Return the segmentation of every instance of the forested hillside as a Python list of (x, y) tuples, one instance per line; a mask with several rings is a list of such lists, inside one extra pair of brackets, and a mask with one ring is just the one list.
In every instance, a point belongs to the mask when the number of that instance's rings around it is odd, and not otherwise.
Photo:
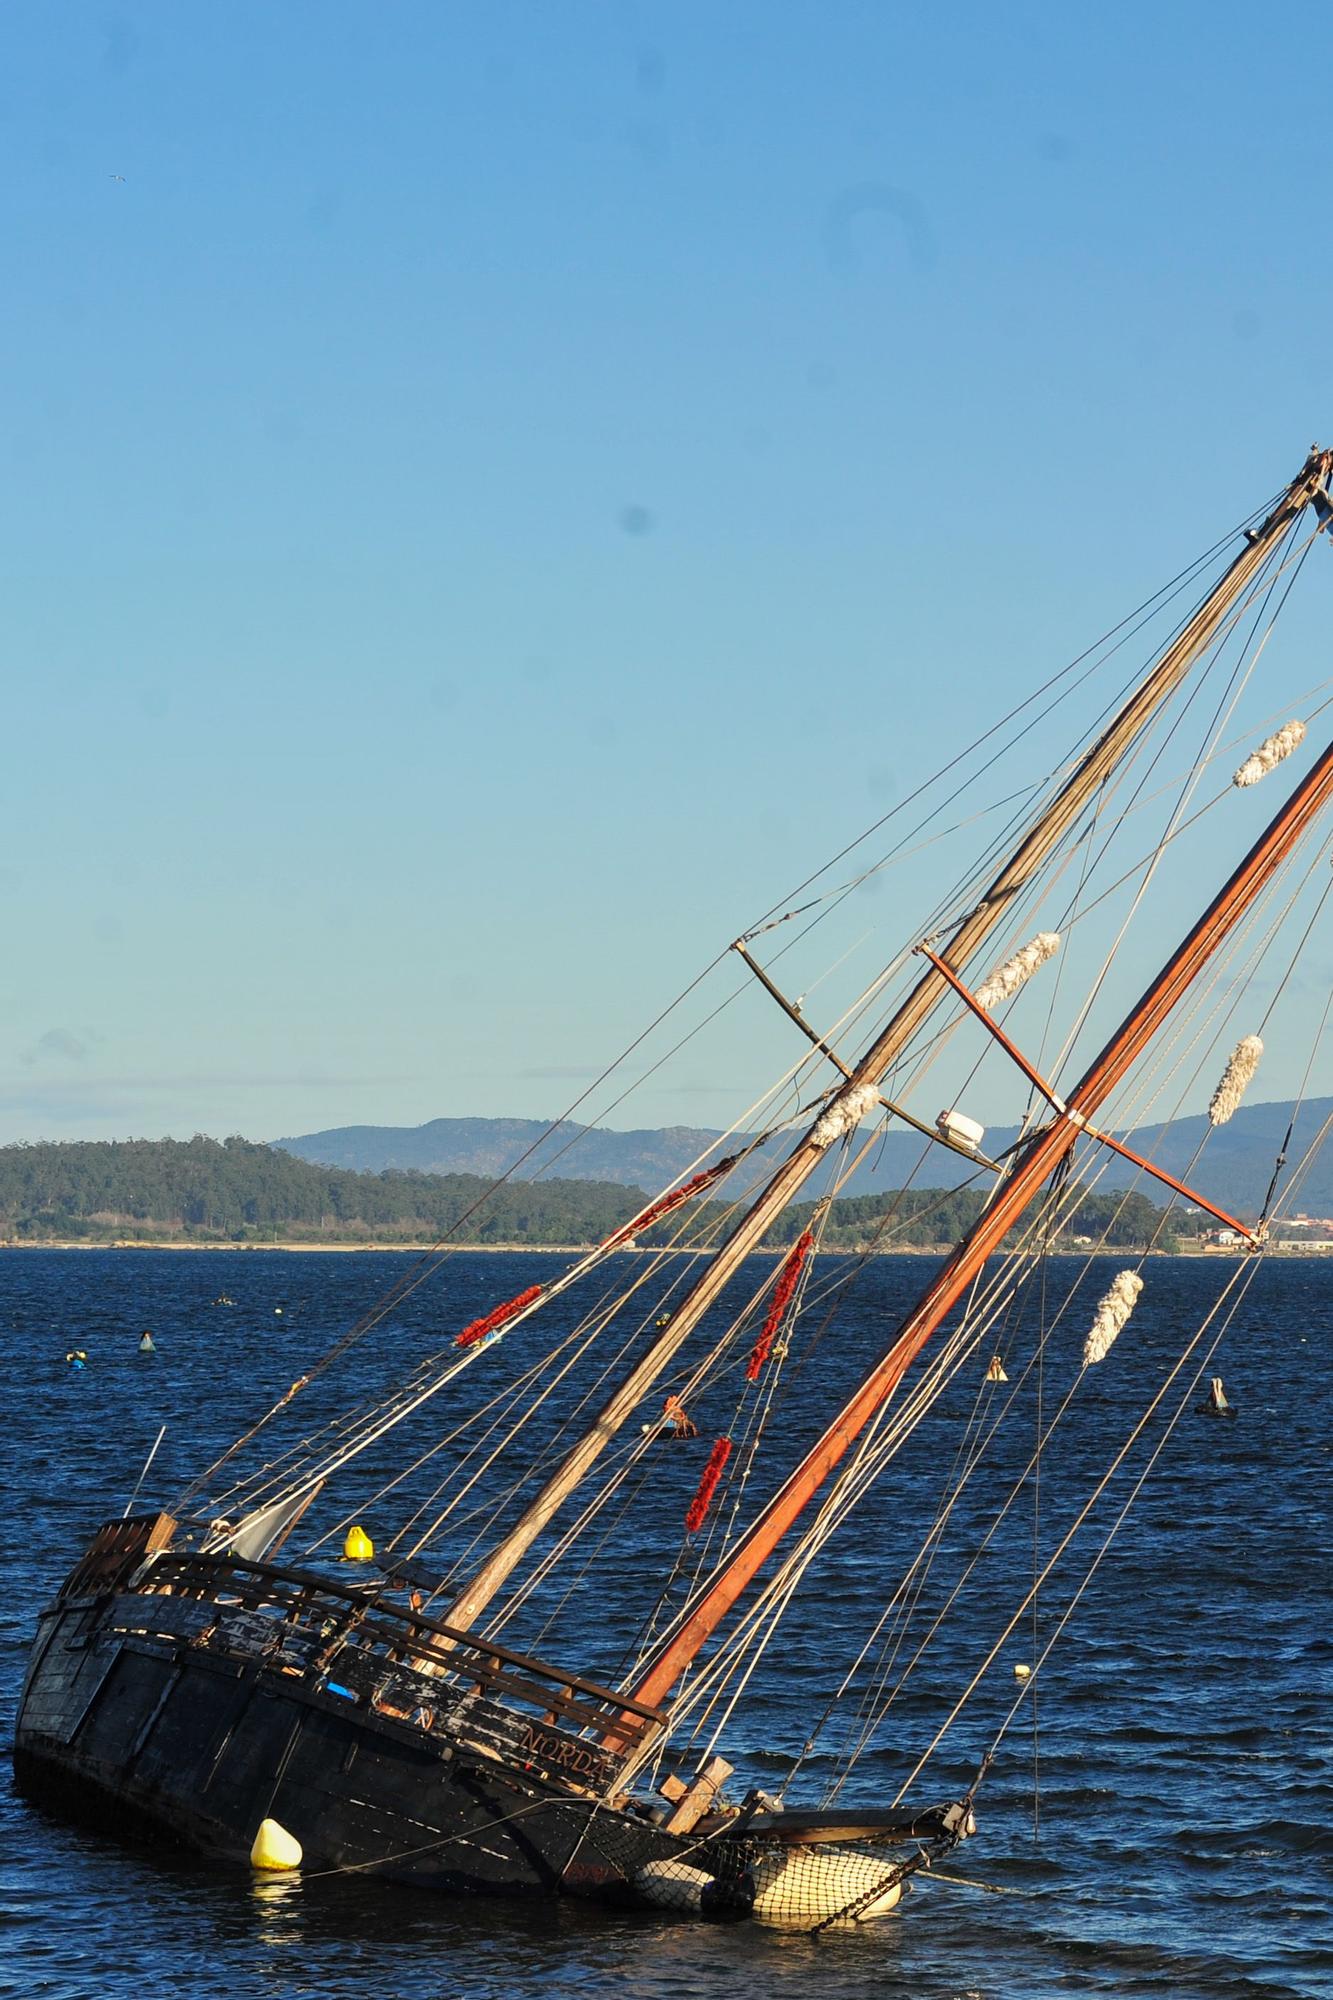
[[(982, 1190), (936, 1188), (845, 1198), (834, 1203), (821, 1240), (825, 1248), (855, 1249), (927, 1247), (954, 1243), (979, 1215), (984, 1199)], [(1156, 1205), (1139, 1193), (1088, 1196), (1059, 1240), (1063, 1248), (1092, 1241), (1114, 1248), (1175, 1250), (1182, 1238), (1197, 1236), (1212, 1219), (1196, 1211), (1173, 1210), (1168, 1220)], [(767, 1239), (776, 1246), (794, 1242), (811, 1220), (815, 1203), (793, 1205), (779, 1220)]]
[[(480, 1244), (582, 1245), (599, 1241), (629, 1220), (649, 1199), (639, 1188), (566, 1180), (516, 1183), (494, 1189), (488, 1179), (463, 1174), (431, 1175), (393, 1170), (375, 1174), (320, 1167), (260, 1143), (197, 1137), (189, 1141), (42, 1143), (0, 1148), (0, 1237), (10, 1242), (147, 1240), (209, 1242), (421, 1242), (454, 1232), (455, 1241)], [(982, 1204), (980, 1191), (935, 1188), (843, 1199), (835, 1203), (822, 1237), (827, 1249), (924, 1248), (950, 1243), (974, 1220)], [(1090, 1197), (1070, 1230), (1118, 1246), (1171, 1248), (1181, 1229), (1193, 1230), (1204, 1218), (1171, 1216), (1170, 1232), (1163, 1232), (1161, 1212), (1141, 1194)], [(810, 1220), (813, 1203), (790, 1208), (769, 1235), (774, 1247), (794, 1241)], [(715, 1241), (717, 1218), (702, 1204), (695, 1225)]]
[[(317, 1167), (271, 1147), (239, 1138), (218, 1141), (199, 1136), (189, 1141), (42, 1143), (0, 1148), (0, 1233), (10, 1240), (59, 1239), (177, 1238), (204, 1241), (431, 1241), (453, 1228), (485, 1196), (491, 1181), (470, 1175), (431, 1176), (394, 1171), (372, 1174)], [(597, 1240), (631, 1217), (647, 1198), (635, 1190), (596, 1182), (522, 1183), (500, 1189), (460, 1229), (461, 1240), (483, 1243), (559, 1243)]]

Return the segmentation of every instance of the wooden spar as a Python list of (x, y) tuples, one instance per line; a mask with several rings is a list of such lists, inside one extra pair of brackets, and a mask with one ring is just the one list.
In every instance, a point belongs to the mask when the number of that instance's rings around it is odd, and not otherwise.
[[(1082, 1129), (1085, 1136), (1107, 1146), (1148, 1174), (1207, 1211), (1219, 1221), (1256, 1245), (1263, 1240), (1251, 1228), (1124, 1142), (1101, 1128), (1085, 1123)], [(940, 969), (952, 987), (1053, 1109), (1062, 1116), (1067, 1108), (1065, 1102), (1046, 1078), (1034, 1066), (953, 971), (923, 945), (918, 950)]]
[(1089, 1118), (1121, 1080), (1231, 930), (1249, 908), (1333, 794), (1333, 747), (1332, 743), (1135, 1006), (1070, 1095), (1064, 1115), (1034, 1135), (1014, 1157), (1012, 1173), (905, 1320), (892, 1347), (856, 1391), (663, 1642), (633, 1693), (634, 1702), (657, 1706), (872, 1417), (891, 1396), (905, 1372), (1051, 1174), (1072, 1149)]
[[(745, 939), (734, 941), (731, 947), (739, 955), (784, 1012), (816, 1048), (849, 1080), (853, 1074), (851, 1068), (803, 1017), (798, 1005), (789, 1001), (747, 949)], [(939, 1129), (918, 1118), (904, 1106), (881, 1093), (878, 1102), (892, 1114), (933, 1143), (953, 1152), (993, 1172), (1002, 1171), (998, 1165), (975, 1150), (952, 1139)]]
[[(942, 954), (961, 970), (1008, 912), (1013, 900), (1050, 856), (1161, 705), (1168, 698), (1315, 493), (1328, 487), (1333, 451), (1312, 451), (1302, 470), (1208, 596), (1040, 815), (977, 905), (955, 929)], [(596, 1417), (450, 1608), (450, 1623), (466, 1629), (481, 1613), (546, 1525), (628, 1419), (749, 1254), (758, 1247), (774, 1219), (792, 1201), (825, 1154), (813, 1140), (814, 1123), (791, 1154), (782, 1162), (675, 1310), (666, 1327), (600, 1409)], [(949, 987), (941, 973), (931, 965), (856, 1066), (840, 1096), (881, 1081)]]
[(751, 955), (744, 940), (735, 940), (730, 948), (737, 953), (783, 1011), (814, 1046), (823, 1053), (845, 1078), (850, 1078), (853, 1073), (846, 1063), (804, 1018), (798, 1005), (788, 1000), (761, 965)]

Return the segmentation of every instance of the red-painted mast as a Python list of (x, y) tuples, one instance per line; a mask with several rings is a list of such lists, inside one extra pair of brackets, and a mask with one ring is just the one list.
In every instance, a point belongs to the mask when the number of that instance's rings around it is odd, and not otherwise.
[(1086, 1121), (1096, 1112), (1333, 795), (1333, 748), (1331, 744), (1097, 1057), (1052, 1125), (1035, 1132), (1015, 1157), (1011, 1173), (905, 1321), (892, 1347), (847, 1403), (660, 1646), (632, 1694), (637, 1702), (657, 1706), (870, 1420), (892, 1395), (902, 1376), (1054, 1170), (1071, 1152)]

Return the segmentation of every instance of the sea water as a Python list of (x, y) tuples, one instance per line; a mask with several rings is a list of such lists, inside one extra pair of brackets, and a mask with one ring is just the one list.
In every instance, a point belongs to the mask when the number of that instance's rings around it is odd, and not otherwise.
[[(893, 1919), (817, 1936), (581, 1907), (451, 1902), (356, 1877), (260, 1880), (162, 1850), (125, 1847), (43, 1815), (0, 1787), (0, 1991), (75, 2000), (164, 1995), (503, 2000), (651, 2000), (744, 1993), (836, 2000), (896, 1993), (917, 1996), (1171, 1995), (1193, 2000), (1333, 1993), (1333, 1751), (1328, 1484), (1333, 1457), (1329, 1357), (1333, 1270), (1314, 1259), (1271, 1263), (1259, 1272), (1217, 1358), (1237, 1418), (1184, 1417), (1040, 1679), (1037, 1732), (1024, 1711), (978, 1796), (979, 1834), (941, 1871), (962, 1880), (924, 1882)], [(399, 1255), (25, 1250), (0, 1252), (0, 1296), (7, 1335), (5, 1417), (0, 1449), (0, 1681), (6, 1761), (32, 1617), (99, 1520), (121, 1511), (161, 1425), (168, 1430), (141, 1497), (163, 1503), (406, 1268)], [(827, 1587), (805, 1592), (750, 1685), (735, 1735), (747, 1774), (776, 1785), (845, 1659), (846, 1628), (872, 1613), (897, 1547), (933, 1517), (947, 1446), (925, 1427), (872, 1510), (834, 1548)], [(1081, 1398), (1077, 1451), (1100, 1468), (1228, 1271), (1212, 1260), (1152, 1260), (1136, 1317)], [(370, 1392), (384, 1373), (567, 1260), (499, 1253), (462, 1256), (355, 1351), (346, 1388)], [(817, 1350), (789, 1422), (852, 1381), (856, 1356), (880, 1345), (930, 1268), (921, 1259), (883, 1258), (855, 1274), (852, 1339)], [(985, 1633), (939, 1641), (897, 1740), (872, 1743), (847, 1796), (882, 1796), (965, 1679)], [(1012, 1662), (1032, 1654), (1031, 1634), (1018, 1631), (948, 1747), (943, 1793), (968, 1769), (1015, 1691)], [(983, 1619), (1027, 1588), (1017, 1544), (1033, 1534), (1031, 1512), (980, 1563)], [(568, 1665), (594, 1675), (615, 1667), (615, 1607), (600, 1606), (596, 1644)], [(664, 1454), (660, 1479), (687, 1501), (700, 1462)], [(956, 1525), (979, 1539), (985, 1508), (980, 1498)], [(1059, 1516), (1061, 1479), (1051, 1468), (1048, 1521)], [(1102, 1264), (1086, 1280), (1091, 1300), (1116, 1266)], [(88, 1351), (84, 1371), (64, 1367), (69, 1348)], [(1048, 1395), (1064, 1390), (1053, 1351)], [(137, 1353), (147, 1327), (159, 1352)]]

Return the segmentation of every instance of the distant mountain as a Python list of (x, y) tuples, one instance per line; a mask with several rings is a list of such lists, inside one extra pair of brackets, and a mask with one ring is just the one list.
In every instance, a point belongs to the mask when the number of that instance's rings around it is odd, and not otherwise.
[[(622, 1132), (561, 1123), (551, 1134), (539, 1120), (438, 1118), (416, 1128), (349, 1126), (275, 1141), (277, 1147), (314, 1163), (360, 1171), (410, 1170), (434, 1174), (466, 1173), (492, 1178), (521, 1163), (515, 1177), (593, 1180), (653, 1190), (681, 1173), (719, 1138), (715, 1131), (680, 1127)], [(1214, 1131), (1197, 1170), (1190, 1167), (1208, 1124), (1198, 1115), (1141, 1130), (1134, 1137), (1135, 1148), (1236, 1212), (1258, 1212), (1292, 1113), (1289, 1101), (1244, 1106), (1229, 1124)], [(923, 1172), (917, 1167), (924, 1140), (893, 1125), (857, 1177), (856, 1192), (881, 1192), (903, 1186), (914, 1175), (920, 1186), (955, 1186), (969, 1174), (967, 1163), (938, 1147)], [(1333, 1213), (1333, 1146), (1317, 1160), (1301, 1187), (1298, 1208), (1319, 1216)], [(1289, 1155), (1289, 1170), (1333, 1111), (1333, 1098), (1308, 1099), (1301, 1110)], [(1129, 1186), (1136, 1174), (1130, 1164), (1114, 1159), (1098, 1185), (1103, 1189)], [(996, 1154), (1015, 1139), (1015, 1128), (994, 1128), (987, 1134), (986, 1150)], [(775, 1153), (791, 1135), (770, 1142)]]
[(414, 1128), (351, 1126), (275, 1141), (278, 1147), (316, 1164), (377, 1173), (392, 1169), (433, 1174), (466, 1173), (495, 1178), (535, 1149), (518, 1170), (517, 1179), (553, 1178), (591, 1180), (649, 1189), (672, 1178), (715, 1142), (717, 1133), (680, 1127), (622, 1132), (562, 1123), (547, 1138), (548, 1127), (540, 1121), (496, 1118), (438, 1119)]

